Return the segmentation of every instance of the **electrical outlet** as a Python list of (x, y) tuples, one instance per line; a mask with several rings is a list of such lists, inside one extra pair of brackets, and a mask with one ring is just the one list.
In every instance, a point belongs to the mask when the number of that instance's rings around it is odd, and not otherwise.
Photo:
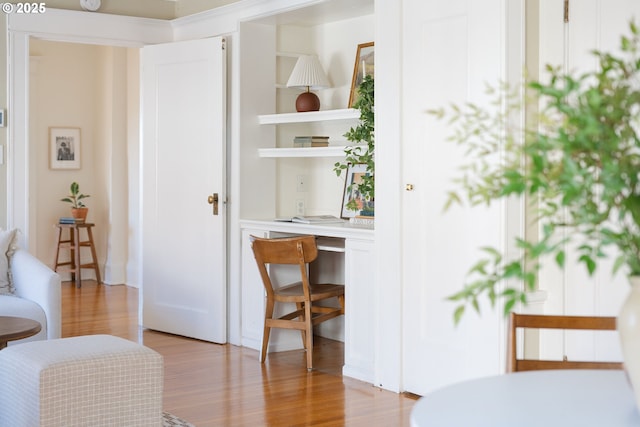
[(305, 201), (302, 199), (300, 199), (296, 201), (296, 215), (304, 215), (305, 213)]
[(307, 183), (306, 185), (307, 180), (307, 176), (305, 175), (298, 175), (296, 176), (297, 184), (297, 192), (307, 192)]

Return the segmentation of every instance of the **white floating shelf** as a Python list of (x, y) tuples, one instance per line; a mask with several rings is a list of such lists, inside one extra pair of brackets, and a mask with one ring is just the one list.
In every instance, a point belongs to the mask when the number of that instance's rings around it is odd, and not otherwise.
[(297, 148), (293, 147), (289, 148), (264, 148), (258, 150), (259, 157), (266, 158), (278, 158), (313, 157), (344, 157), (344, 146), (330, 146), (328, 147), (301, 147)]
[(360, 119), (360, 111), (356, 109), (348, 108), (347, 109), (331, 110), (324, 110), (311, 112), (295, 113), (288, 113), (261, 115), (258, 116), (259, 124), (280, 124), (293, 123), (316, 122), (336, 120), (345, 120)]

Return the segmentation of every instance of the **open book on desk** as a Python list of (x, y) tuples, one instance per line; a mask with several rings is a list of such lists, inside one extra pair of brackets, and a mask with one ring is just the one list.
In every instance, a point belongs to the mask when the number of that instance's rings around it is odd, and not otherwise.
[(316, 216), (296, 216), (291, 219), (291, 222), (297, 223), (308, 224), (316, 224), (339, 223), (343, 223), (346, 221), (331, 215), (318, 215)]

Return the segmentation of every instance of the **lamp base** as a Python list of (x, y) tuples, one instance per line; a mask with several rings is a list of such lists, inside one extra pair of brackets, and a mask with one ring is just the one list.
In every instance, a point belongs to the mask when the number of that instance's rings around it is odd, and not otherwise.
[(319, 111), (320, 107), (320, 101), (318, 97), (313, 93), (308, 91), (299, 95), (296, 100), (296, 111), (298, 112)]

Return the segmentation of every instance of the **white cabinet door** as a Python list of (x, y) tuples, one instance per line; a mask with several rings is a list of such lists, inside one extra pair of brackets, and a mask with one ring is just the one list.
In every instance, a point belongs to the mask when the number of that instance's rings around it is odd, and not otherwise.
[(375, 258), (375, 241), (369, 240), (345, 239), (345, 338), (343, 375), (374, 383), (375, 355), (374, 351), (376, 341), (375, 330), (376, 324), (375, 307), (385, 305), (377, 303), (373, 286), (375, 273), (371, 263)]
[[(403, 82), (402, 105), (403, 182), (413, 184), (413, 191), (405, 191), (403, 195), (402, 247), (403, 263), (403, 389), (418, 394), (423, 394), (448, 384), (470, 378), (500, 373), (503, 361), (503, 320), (498, 312), (485, 306), (481, 317), (469, 312), (457, 327), (453, 323), (454, 304), (445, 299), (462, 288), (467, 271), (480, 255), (478, 248), (485, 245), (503, 247), (503, 219), (501, 206), (472, 209), (456, 207), (443, 214), (447, 191), (452, 189), (452, 180), (464, 155), (463, 150), (446, 140), (451, 131), (444, 121), (437, 121), (425, 113), (426, 109), (446, 106), (451, 103), (485, 102), (485, 82), (497, 82), (504, 77), (505, 37), (504, 3), (499, 0), (464, 1), (404, 0), (403, 5)], [(392, 282), (380, 286), (395, 286)]]
[[(142, 49), (141, 73), (142, 101), (142, 221), (142, 324), (149, 328), (219, 343), (226, 343), (226, 267), (225, 158), (226, 64), (223, 38), (213, 38), (184, 42), (150, 46)], [(217, 213), (208, 201), (209, 196), (218, 198)]]

